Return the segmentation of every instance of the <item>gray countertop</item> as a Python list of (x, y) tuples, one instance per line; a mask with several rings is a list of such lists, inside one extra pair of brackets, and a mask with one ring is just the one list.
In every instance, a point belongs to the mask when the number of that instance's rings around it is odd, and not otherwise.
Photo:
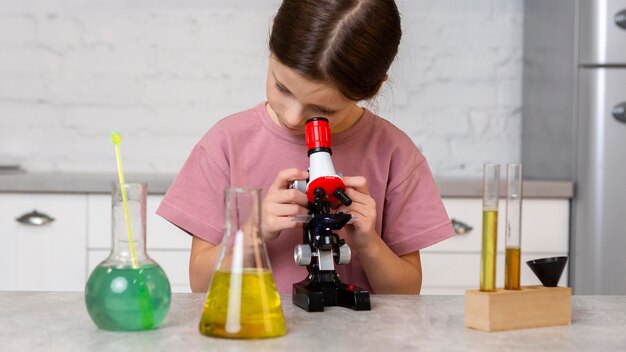
[[(0, 192), (68, 193), (111, 193), (111, 183), (117, 181), (117, 174), (93, 173), (49, 173), (26, 172), (22, 173), (14, 173), (0, 174)], [(523, 185), (525, 198), (572, 198), (574, 191), (573, 183), (568, 181), (526, 180)], [(442, 197), (482, 197), (482, 180), (476, 179), (452, 179), (442, 178), (436, 180)], [(147, 182), (150, 194), (164, 194), (175, 177), (174, 174), (126, 174), (126, 182)]]
[[(117, 174), (113, 173), (56, 173), (34, 172), (23, 172), (21, 173), (0, 174), (0, 192), (22, 192), (45, 193), (111, 193), (111, 184), (118, 181)], [(127, 183), (134, 182), (148, 182), (148, 192), (154, 194), (164, 194), (176, 176), (172, 174), (147, 174), (125, 174), (125, 180)]]
[(157, 350), (180, 351), (242, 351), (246, 350), (265, 351), (404, 351), (421, 350), (434, 351), (562, 351), (609, 351), (626, 350), (626, 296), (573, 296), (572, 325), (489, 333), (464, 328), (464, 296), (431, 296), (371, 295), (372, 311), (358, 312), (343, 308), (331, 307), (322, 313), (309, 313), (291, 304), (291, 296), (281, 296), (288, 331), (285, 337), (262, 340), (230, 340), (207, 337), (198, 333), (198, 324), (204, 301), (205, 294), (174, 294), (169, 314), (161, 327), (155, 330), (139, 332), (112, 332), (100, 330), (91, 322), (85, 307), (82, 292), (16, 292), (0, 291), (0, 350), (7, 351), (153, 351)]

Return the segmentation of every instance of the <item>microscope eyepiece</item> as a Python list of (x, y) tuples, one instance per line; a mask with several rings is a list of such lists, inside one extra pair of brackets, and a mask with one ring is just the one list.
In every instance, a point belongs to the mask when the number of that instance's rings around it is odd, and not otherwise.
[(316, 117), (309, 119), (306, 123), (305, 138), (309, 155), (319, 152), (326, 152), (332, 155), (331, 142), (331, 131), (329, 125), (328, 119), (320, 117)]

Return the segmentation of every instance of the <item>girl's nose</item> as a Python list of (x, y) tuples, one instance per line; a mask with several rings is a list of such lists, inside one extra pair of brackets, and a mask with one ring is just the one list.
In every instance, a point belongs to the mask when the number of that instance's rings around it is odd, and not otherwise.
[(296, 129), (303, 126), (306, 119), (301, 108), (297, 107), (292, 107), (285, 112), (284, 119), (284, 123), (287, 127), (292, 129)]

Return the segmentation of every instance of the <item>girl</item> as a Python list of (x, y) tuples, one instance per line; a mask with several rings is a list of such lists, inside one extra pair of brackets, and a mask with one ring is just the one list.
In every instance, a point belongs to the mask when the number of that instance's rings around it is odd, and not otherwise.
[(278, 291), (284, 293), (290, 292), (292, 285), (307, 277), (306, 268), (293, 263), (293, 248), (302, 241), (301, 224), (292, 220), (294, 216), (307, 214), (307, 199), (305, 194), (289, 187), (290, 181), (307, 179), (308, 156), (304, 137), (305, 121), (310, 118), (320, 116), (328, 119), (333, 136), (333, 165), (343, 174), (348, 196), (354, 201), (349, 205), (336, 208), (357, 218), (338, 233), (352, 249), (352, 261), (347, 265), (338, 265), (336, 269), (342, 280), (377, 293), (420, 293), (422, 277), (419, 250), (452, 236), (453, 231), (426, 160), (407, 135), (385, 120), (356, 103), (374, 98), (387, 78), (387, 72), (396, 55), (401, 37), (400, 17), (394, 0), (284, 0), (274, 19), (269, 42), (270, 56), (266, 88), (267, 100), (251, 109), (228, 116), (214, 125), (197, 144), (161, 203), (157, 213), (193, 236), (189, 267), (192, 292), (207, 292), (224, 230), (224, 194), (227, 187), (262, 187), (262, 229)]

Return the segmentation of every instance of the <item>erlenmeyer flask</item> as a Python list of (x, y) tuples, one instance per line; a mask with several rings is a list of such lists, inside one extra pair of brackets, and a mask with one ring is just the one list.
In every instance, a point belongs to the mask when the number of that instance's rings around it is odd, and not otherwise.
[(275, 286), (264, 242), (260, 230), (260, 190), (247, 188), (231, 188), (226, 191), (226, 225), (218, 259), (213, 275), (199, 326), (200, 332), (205, 335), (232, 338), (261, 338), (283, 336), (287, 331), (278, 293)]
[[(128, 209), (124, 207), (120, 184), (114, 184), (112, 198), (112, 249), (110, 255), (92, 271), (85, 288), (85, 299), (88, 312), (95, 324), (101, 329), (122, 331), (145, 330), (158, 327), (164, 319), (169, 309), (171, 294), (170, 286), (167, 276), (160, 266), (147, 255), (145, 243), (146, 229), (146, 209), (147, 187), (145, 183), (125, 184)], [(132, 247), (130, 242), (129, 230), (132, 234)]]

